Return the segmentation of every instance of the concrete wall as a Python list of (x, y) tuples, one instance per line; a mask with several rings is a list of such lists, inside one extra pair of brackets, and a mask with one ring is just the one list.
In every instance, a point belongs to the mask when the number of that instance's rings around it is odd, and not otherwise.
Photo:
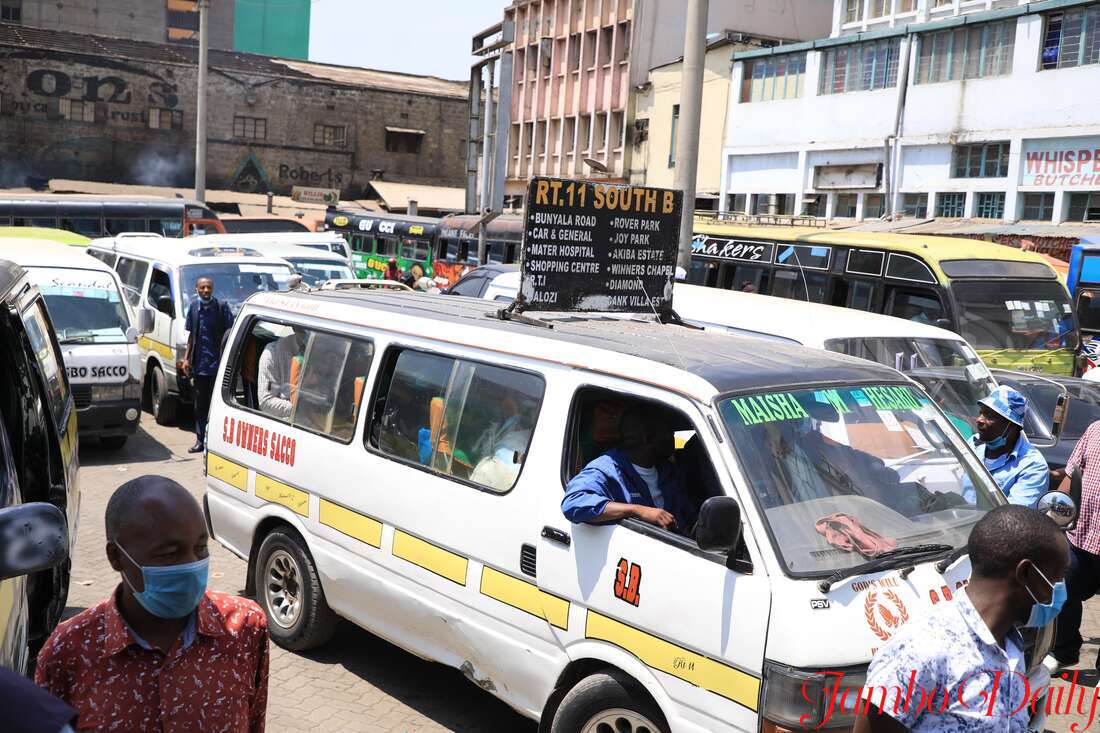
[[(160, 43), (167, 41), (167, 0), (22, 0), (22, 24), (28, 26)], [(212, 48), (227, 50), (233, 49), (233, 4), (228, 2), (213, 2), (211, 10), (210, 27)]]
[[(374, 169), (382, 169), (386, 180), (453, 186), (463, 184), (467, 111), (465, 99), (386, 91), (233, 71), (229, 75), (215, 68), (210, 72), (208, 187), (287, 193), (293, 185), (339, 188), (351, 199), (363, 191)], [(185, 186), (193, 182), (196, 70), (192, 66), (85, 57), (45, 50), (0, 47), (0, 186), (23, 185), (26, 176)], [(419, 154), (386, 152), (385, 126), (424, 129), (425, 133)], [(56, 118), (59, 99), (98, 99), (96, 122), (80, 122)], [(234, 139), (234, 115), (266, 118), (267, 136), (262, 142)], [(314, 124), (347, 126), (347, 147), (329, 148), (313, 145)], [(182, 111), (182, 130), (149, 129), (149, 118), (152, 107)], [(88, 85), (87, 77), (100, 80), (96, 88)]]

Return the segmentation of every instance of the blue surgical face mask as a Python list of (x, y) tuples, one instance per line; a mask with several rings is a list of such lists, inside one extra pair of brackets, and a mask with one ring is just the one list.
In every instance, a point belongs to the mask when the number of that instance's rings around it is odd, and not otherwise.
[(1051, 600), (1048, 604), (1040, 603), (1030, 589), (1025, 584), (1025, 588), (1034, 601), (1028, 620), (1024, 623), (1025, 627), (1037, 628), (1046, 626), (1058, 615), (1067, 597), (1065, 582), (1051, 583), (1037, 566), (1032, 565), (1036, 571), (1052, 589)]
[(189, 615), (195, 610), (205, 593), (208, 577), (209, 557), (190, 563), (165, 566), (141, 566), (116, 542), (116, 547), (136, 566), (140, 568), (142, 572), (144, 590), (140, 592), (136, 591), (123, 572), (123, 578), (140, 604), (150, 613), (160, 618), (171, 619), (181, 618)]
[(1009, 424), (1002, 433), (1001, 435), (985, 443), (986, 447), (994, 449), (1002, 448), (1006, 444), (1007, 440), (1006, 436), (1013, 425)]

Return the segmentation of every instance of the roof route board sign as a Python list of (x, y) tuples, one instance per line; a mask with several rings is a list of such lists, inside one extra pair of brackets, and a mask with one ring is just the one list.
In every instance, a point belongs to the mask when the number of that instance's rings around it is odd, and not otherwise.
[(577, 180), (536, 177), (529, 182), (521, 257), (521, 282), (516, 311), (590, 311), (670, 314), (679, 238), (682, 191)]

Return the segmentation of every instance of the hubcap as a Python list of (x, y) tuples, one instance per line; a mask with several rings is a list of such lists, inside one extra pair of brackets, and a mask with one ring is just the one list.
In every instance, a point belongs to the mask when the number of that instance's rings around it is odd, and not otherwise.
[(610, 709), (599, 713), (592, 717), (581, 729), (581, 733), (659, 733), (659, 728), (644, 716), (635, 711), (624, 709)]
[(266, 564), (264, 573), (266, 605), (272, 620), (282, 628), (291, 628), (297, 621), (300, 615), (302, 606), (300, 573), (294, 558), (284, 550), (278, 549), (271, 554)]

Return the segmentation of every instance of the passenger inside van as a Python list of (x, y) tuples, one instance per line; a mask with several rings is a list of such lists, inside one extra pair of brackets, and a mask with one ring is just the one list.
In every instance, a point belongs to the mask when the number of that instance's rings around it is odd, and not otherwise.
[(687, 497), (683, 467), (672, 460), (675, 448), (674, 419), (664, 410), (654, 405), (638, 402), (623, 410), (619, 423), (619, 441), (617, 445), (590, 462), (567, 483), (561, 511), (573, 523), (604, 523), (632, 517), (666, 529), (691, 530), (697, 515), (697, 508)]
[(261, 411), (274, 417), (288, 418), (292, 411), (295, 387), (306, 345), (306, 335), (303, 329), (295, 327), (292, 333), (266, 346), (259, 360), (257, 383), (258, 398)]

